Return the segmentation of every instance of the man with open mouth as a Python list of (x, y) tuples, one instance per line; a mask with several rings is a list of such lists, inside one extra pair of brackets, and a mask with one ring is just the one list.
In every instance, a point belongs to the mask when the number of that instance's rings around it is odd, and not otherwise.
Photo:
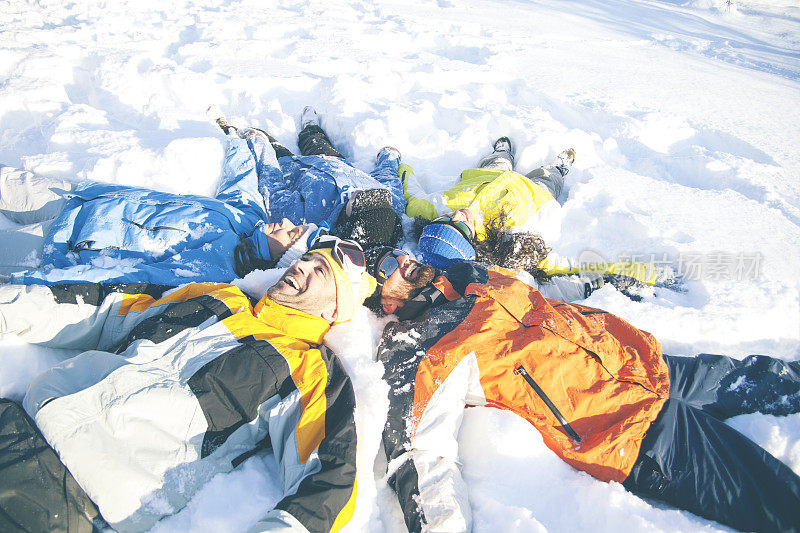
[(116, 284), (0, 285), (0, 338), (12, 334), (29, 343), (81, 351), (32, 381), (21, 404), (0, 398), (0, 531), (98, 531), (109, 525), (118, 531), (142, 531), (152, 528), (160, 518), (178, 512), (215, 474), (228, 472), (261, 450), (273, 450), (283, 496), (272, 511), (265, 509), (255, 530), (327, 531), (339, 528), (352, 517), (356, 498), (356, 456), (355, 397), (351, 381), (338, 359), (321, 342), (332, 325), (350, 320), (367, 295), (377, 286), (366, 270), (363, 252), (355, 242), (322, 237), (259, 300), (252, 300), (233, 284), (193, 283), (175, 289), (147, 284)]
[[(371, 252), (368, 260), (370, 272), (377, 281), (379, 289), (365, 304), (373, 310), (381, 309), (385, 314), (396, 314), (401, 320), (417, 316), (443, 297), (436, 279), (446, 277), (446, 272), (464, 258), (450, 263), (448, 269), (438, 269), (428, 264), (418, 261), (413, 254), (404, 250), (383, 247)], [(595, 290), (604, 285), (603, 276), (587, 271), (586, 273), (555, 276), (544, 282), (535, 279), (531, 276), (527, 276), (537, 289), (541, 291), (546, 297), (568, 302), (586, 298)], [(454, 256), (457, 249), (458, 239), (451, 239), (447, 247), (448, 253)], [(446, 234), (438, 234), (437, 239), (448, 238)]]

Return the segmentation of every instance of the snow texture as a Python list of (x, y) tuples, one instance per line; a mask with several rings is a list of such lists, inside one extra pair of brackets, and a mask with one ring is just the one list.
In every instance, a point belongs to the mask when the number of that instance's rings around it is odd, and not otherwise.
[[(46, 175), (147, 187), (170, 192), (212, 195), (218, 181), (224, 138), (204, 114), (209, 104), (217, 102), (234, 125), (264, 128), (295, 152), (300, 110), (313, 104), (335, 146), (358, 167), (368, 172), (380, 147), (397, 146), (429, 192), (446, 190), (504, 134), (515, 140), (517, 168), (525, 172), (551, 160), (566, 147), (578, 153), (561, 197), (561, 235), (547, 244), (564, 256), (654, 260), (671, 266), (686, 277), (686, 293), (659, 289), (636, 304), (608, 285), (593, 293), (586, 304), (609, 310), (656, 336), (669, 354), (725, 353), (738, 358), (761, 352), (794, 361), (800, 354), (800, 8), (795, 0), (630, 0), (472, 0), (374, 0), (241, 0), (109, 1), (4, 0), (0, 18), (0, 162)], [(476, 531), (718, 531), (726, 529), (688, 513), (634, 497), (617, 484), (602, 483), (568, 466), (547, 449), (535, 428), (508, 412), (475, 407), (467, 411), (460, 434), (460, 459), (469, 489)], [(388, 403), (381, 365), (373, 361), (373, 346), (385, 322), (365, 313), (327, 335), (353, 378), (358, 401), (360, 500), (347, 531), (404, 531), (399, 509), (385, 479), (385, 461), (378, 445)], [(157, 531), (243, 531), (279, 500), (272, 457), (256, 456), (230, 474), (216, 476), (182, 510), (157, 524)], [(8, 337), (0, 340), (0, 394), (19, 399), (35, 375), (73, 353), (41, 349)], [(800, 473), (800, 416), (747, 415), (729, 422)], [(258, 294), (272, 281), (256, 274), (236, 283)], [(0, 215), (0, 229), (14, 226)]]

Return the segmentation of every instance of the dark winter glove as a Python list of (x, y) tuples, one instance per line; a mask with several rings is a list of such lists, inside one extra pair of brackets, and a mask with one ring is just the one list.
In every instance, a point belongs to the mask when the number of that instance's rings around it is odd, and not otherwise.
[(646, 284), (632, 277), (618, 274), (607, 274), (603, 276), (605, 282), (611, 285), (630, 299), (637, 302), (642, 300), (642, 292), (646, 292), (648, 288)]
[(602, 275), (591, 272), (584, 272), (579, 275), (579, 278), (584, 285), (584, 298), (588, 298), (593, 292), (603, 286), (605, 282)]

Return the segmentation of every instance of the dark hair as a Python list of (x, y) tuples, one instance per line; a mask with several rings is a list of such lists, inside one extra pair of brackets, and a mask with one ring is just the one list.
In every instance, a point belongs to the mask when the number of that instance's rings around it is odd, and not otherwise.
[(411, 233), (415, 241), (418, 241), (421, 236), (422, 232), (425, 227), (433, 222), (432, 220), (417, 216), (414, 218), (413, 225)]
[(379, 282), (376, 287), (375, 291), (364, 300), (363, 305), (375, 314), (382, 315), (381, 296), (383, 283)]
[(264, 270), (274, 268), (278, 261), (265, 259), (257, 253), (252, 243), (246, 237), (241, 237), (239, 242), (234, 250), (234, 269), (238, 277), (242, 278), (250, 272), (254, 270)]
[[(473, 239), (471, 243), (476, 253), (476, 261), (488, 266), (496, 265), (504, 268), (525, 270), (529, 273), (538, 281), (542, 282), (549, 281), (550, 277), (545, 271), (538, 267), (539, 263), (545, 259), (550, 249), (539, 234), (527, 232), (511, 232), (512, 224), (506, 211), (502, 210), (495, 217), (485, 221), (485, 238), (481, 240)], [(418, 240), (423, 228), (433, 221), (417, 217), (414, 222), (414, 235)]]

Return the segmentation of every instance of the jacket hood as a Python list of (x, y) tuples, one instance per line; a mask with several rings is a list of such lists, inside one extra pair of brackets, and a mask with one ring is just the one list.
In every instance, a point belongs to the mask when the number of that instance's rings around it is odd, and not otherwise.
[(276, 260), (279, 258), (272, 258), (270, 255), (266, 233), (260, 229), (265, 224), (261, 220), (255, 227), (251, 234), (245, 239), (250, 242), (258, 255), (260, 257), (266, 260)]

